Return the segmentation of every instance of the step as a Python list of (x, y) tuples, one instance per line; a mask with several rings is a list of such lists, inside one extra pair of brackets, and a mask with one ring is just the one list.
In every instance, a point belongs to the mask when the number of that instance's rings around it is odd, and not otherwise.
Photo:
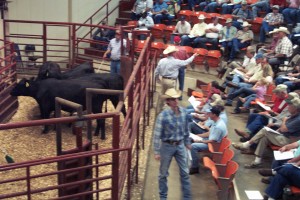
[(122, 18), (131, 18), (131, 12), (132, 14), (131, 10), (127, 10), (129, 11), (121, 11), (119, 17)]
[(126, 25), (128, 21), (132, 21), (131, 20), (130, 18), (116, 18), (116, 22), (120, 23), (122, 25)]

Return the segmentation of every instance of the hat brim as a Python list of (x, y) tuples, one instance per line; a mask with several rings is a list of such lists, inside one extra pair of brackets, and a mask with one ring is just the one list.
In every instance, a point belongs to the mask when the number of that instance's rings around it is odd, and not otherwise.
[(287, 34), (289, 34), (291, 33), (287, 30), (278, 30), (275, 32), (283, 32)]
[(162, 100), (163, 99), (177, 99), (181, 97), (182, 96), (181, 91), (177, 91), (177, 94), (171, 95), (173, 96), (165, 95), (167, 94), (161, 95)]
[(168, 54), (175, 52), (176, 52), (179, 50), (175, 48), (176, 49), (170, 49), (172, 50), (168, 49), (165, 49), (163, 52), (163, 54), (167, 55)]

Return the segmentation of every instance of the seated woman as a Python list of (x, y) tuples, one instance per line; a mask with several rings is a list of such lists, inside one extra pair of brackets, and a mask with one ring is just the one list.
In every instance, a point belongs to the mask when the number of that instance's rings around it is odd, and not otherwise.
[(268, 81), (264, 78), (262, 78), (251, 88), (241, 88), (234, 92), (229, 95), (228, 95), (227, 99), (234, 99), (235, 97), (239, 97), (238, 101), (237, 102), (236, 107), (234, 111), (234, 114), (240, 113), (242, 109), (243, 110), (249, 110), (251, 103), (251, 101), (258, 99), (261, 101), (264, 101), (264, 96), (266, 93)]

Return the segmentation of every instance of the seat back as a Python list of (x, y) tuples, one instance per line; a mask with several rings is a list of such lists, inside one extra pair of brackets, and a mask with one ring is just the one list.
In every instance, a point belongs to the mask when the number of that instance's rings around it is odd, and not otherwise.
[(253, 33), (258, 34), (259, 34), (263, 19), (264, 18), (258, 17), (257, 17), (252, 21), (249, 23), (252, 24), (252, 28), (250, 29), (252, 29)]
[(231, 181), (234, 177), (234, 176), (236, 173), (239, 167), (239, 166), (236, 162), (231, 160), (231, 161), (228, 162), (227, 165), (226, 171), (224, 177), (227, 178), (231, 179)]
[(192, 47), (188, 46), (180, 46), (180, 50), (184, 50), (187, 54), (191, 56), (193, 54), (194, 50)]
[(232, 15), (230, 14), (224, 14), (222, 15), (221, 15), (219, 19), (219, 23), (223, 25), (224, 27), (226, 23), (225, 23), (228, 18), (232, 18)]
[(164, 36), (164, 30), (166, 27), (166, 25), (164, 24), (154, 24), (154, 25), (151, 30), (151, 32), (152, 36), (156, 39), (162, 39)]
[(222, 16), (218, 13), (206, 13), (205, 18), (206, 16), (205, 21), (207, 24), (212, 23), (212, 18), (214, 17), (218, 17)]
[(231, 140), (226, 137), (225, 136), (222, 140), (218, 150), (218, 152), (224, 152), (225, 149), (229, 148), (231, 144)]
[(157, 51), (160, 56), (165, 48), (166, 48), (164, 43), (160, 42), (152, 42), (151, 45), (151, 49), (156, 50)]
[(196, 12), (192, 15), (190, 16), (190, 20), (193, 25), (197, 24), (199, 21), (198, 17), (202, 14), (203, 15), (205, 16), (206, 14), (207, 13), (202, 11), (198, 11)]
[(207, 50), (203, 48), (195, 48), (193, 52), (196, 53), (200, 54), (194, 58), (193, 63), (200, 65), (203, 64), (204, 61), (208, 53), (208, 50)]
[(191, 17), (194, 13), (192, 12), (194, 11), (188, 10), (180, 10), (180, 11), (177, 15), (178, 18), (182, 17), (180, 16), (185, 16), (186, 17), (186, 21), (189, 21), (190, 23)]
[(138, 25), (138, 21), (135, 21), (131, 20), (133, 21), (129, 21), (128, 20), (127, 25), (132, 26), (133, 26), (137, 27)]
[(135, 43), (135, 45), (134, 52), (138, 52), (137, 53), (141, 52), (141, 51), (143, 48), (145, 44), (145, 40), (137, 40), (136, 38)]
[(210, 50), (209, 52), (208, 50), (207, 59), (207, 63), (209, 67), (215, 67), (213, 68), (219, 67), (219, 66), (221, 62), (221, 56), (222, 56), (220, 51), (218, 50)]
[(168, 42), (169, 41), (171, 37), (171, 35), (175, 29), (175, 26), (171, 25), (170, 26), (166, 26), (165, 31), (164, 29), (165, 38)]
[(227, 164), (234, 156), (234, 151), (229, 148), (225, 149), (222, 156), (220, 161), (219, 162), (215, 161), (217, 163), (223, 164)]

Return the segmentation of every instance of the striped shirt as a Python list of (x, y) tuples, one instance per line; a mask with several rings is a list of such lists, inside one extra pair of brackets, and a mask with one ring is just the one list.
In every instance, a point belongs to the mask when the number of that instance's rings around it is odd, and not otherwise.
[(177, 79), (179, 72), (179, 68), (185, 66), (189, 64), (193, 61), (194, 57), (195, 56), (192, 56), (186, 60), (182, 60), (176, 59), (172, 56), (167, 56), (169, 57), (164, 58), (159, 61), (158, 65), (155, 70), (155, 77), (161, 76), (170, 78)]
[(280, 40), (278, 44), (275, 48), (275, 53), (278, 54), (283, 54), (287, 56), (285, 57), (289, 57), (291, 56), (293, 52), (293, 48), (292, 43), (288, 38), (286, 35), (285, 37)]
[(160, 154), (160, 141), (178, 141), (183, 140), (184, 144), (186, 145), (190, 144), (188, 128), (187, 124), (186, 115), (187, 114), (184, 108), (178, 106), (179, 110), (179, 115), (176, 115), (174, 111), (170, 108), (168, 108), (162, 111), (157, 117), (154, 129), (154, 136), (153, 140), (154, 150), (155, 154)]
[[(121, 54), (121, 40), (117, 41), (116, 38), (113, 38), (110, 42), (108, 46), (108, 48), (111, 52), (111, 57), (109, 57), (113, 60), (120, 60)], [(125, 49), (126, 47), (126, 41), (127, 40), (123, 39), (123, 45)]]

